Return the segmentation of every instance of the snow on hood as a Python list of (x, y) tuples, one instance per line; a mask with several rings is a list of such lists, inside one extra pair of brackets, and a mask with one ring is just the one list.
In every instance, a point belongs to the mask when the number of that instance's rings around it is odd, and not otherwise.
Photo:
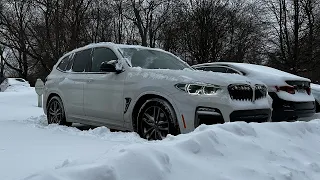
[(278, 85), (286, 85), (285, 81), (289, 80), (306, 81), (310, 82), (310, 79), (309, 79), (292, 74), (273, 68), (261, 65), (250, 64), (244, 63), (231, 63), (232, 65), (233, 66), (244, 71), (249, 75), (246, 76), (251, 77), (257, 79), (263, 82), (269, 86)]
[(132, 71), (129, 72), (129, 77), (136, 76), (141, 76), (145, 78), (160, 79), (165, 79), (171, 81), (189, 83), (204, 83), (213, 84), (221, 86), (227, 86), (231, 84), (239, 84), (237, 83), (246, 84), (263, 84), (261, 81), (250, 79), (241, 75), (235, 74), (225, 74), (206, 71), (191, 70), (187, 69), (183, 70), (156, 69), (131, 68)]

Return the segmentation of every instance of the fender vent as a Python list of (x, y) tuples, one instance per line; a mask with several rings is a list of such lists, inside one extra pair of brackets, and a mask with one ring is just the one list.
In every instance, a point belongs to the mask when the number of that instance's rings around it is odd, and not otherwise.
[(128, 109), (131, 102), (131, 98), (125, 98), (125, 106), (124, 113), (126, 113)]

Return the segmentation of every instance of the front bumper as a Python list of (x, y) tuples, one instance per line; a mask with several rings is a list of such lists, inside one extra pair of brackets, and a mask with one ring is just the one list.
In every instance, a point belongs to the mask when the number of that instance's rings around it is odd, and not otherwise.
[(239, 110), (235, 111), (230, 114), (230, 121), (233, 122), (239, 121), (250, 122), (255, 122), (259, 123), (266, 122), (270, 121), (270, 118), (272, 113), (271, 109), (255, 109), (253, 110)]
[[(270, 121), (271, 113), (271, 109), (254, 109), (250, 110), (236, 110), (232, 112), (229, 116), (229, 118), (230, 122), (234, 122), (243, 121), (248, 123), (253, 122), (261, 123)], [(221, 112), (219, 109), (212, 109), (205, 107), (198, 107), (195, 113), (195, 115), (194, 126), (197, 127), (202, 124), (208, 124), (206, 125), (217, 124), (221, 124), (225, 122), (225, 121)]]
[(232, 100), (227, 92), (223, 92), (216, 96), (212, 96), (192, 95), (185, 93), (179, 93), (171, 94), (170, 97), (175, 103), (177, 113), (177, 117), (179, 122), (181, 132), (184, 133), (190, 132), (192, 131), (201, 124), (215, 124), (219, 123), (239, 121), (252, 122), (263, 122), (271, 120), (271, 105), (267, 98), (260, 99), (254, 102), (248, 101), (236, 101)]
[(276, 94), (270, 93), (271, 97), (273, 98), (273, 102), (272, 106), (273, 108), (272, 117), (272, 121), (276, 122), (285, 121), (295, 120), (299, 118), (305, 117), (309, 117), (314, 115), (316, 111), (316, 106), (315, 101), (303, 102), (297, 102), (287, 101), (279, 98)]

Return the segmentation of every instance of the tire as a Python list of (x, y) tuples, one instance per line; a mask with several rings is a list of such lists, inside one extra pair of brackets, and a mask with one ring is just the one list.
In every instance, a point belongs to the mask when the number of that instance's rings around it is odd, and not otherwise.
[(56, 124), (70, 126), (73, 124), (69, 122), (66, 122), (66, 119), (64, 107), (62, 101), (58, 96), (53, 96), (49, 101), (47, 108), (47, 116), (48, 124)]
[(170, 104), (166, 101), (162, 99), (157, 98), (153, 98), (146, 101), (141, 107), (137, 116), (137, 133), (143, 138), (149, 140), (161, 140), (165, 138), (169, 134), (174, 135), (178, 135), (180, 131), (177, 122), (177, 118), (175, 112)]

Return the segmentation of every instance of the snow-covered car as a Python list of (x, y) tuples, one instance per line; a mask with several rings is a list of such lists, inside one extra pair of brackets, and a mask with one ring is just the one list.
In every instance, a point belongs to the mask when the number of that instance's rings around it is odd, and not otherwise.
[(272, 97), (273, 102), (272, 107), (273, 107), (272, 118), (273, 121), (286, 121), (295, 120), (301, 117), (309, 117), (315, 115), (315, 100), (311, 92), (310, 83), (311, 83), (310, 79), (291, 74), (277, 69), (265, 66), (245, 63), (219, 62), (212, 63), (208, 63), (195, 65), (192, 67), (199, 70), (217, 72), (231, 74), (239, 74), (248, 77), (248, 78), (260, 80), (268, 86), (269, 95)]
[(310, 88), (311, 86), (311, 91), (315, 99), (316, 105), (316, 111), (317, 113), (320, 112), (320, 85), (318, 84), (311, 83)]
[(135, 131), (142, 137), (148, 139), (163, 139), (168, 134), (175, 135), (192, 131), (201, 124), (212, 124), (237, 121), (256, 122), (263, 122), (270, 121), (271, 113), (271, 106), (267, 97), (267, 88), (262, 82), (237, 75), (223, 75), (211, 72), (200, 72), (192, 68), (186, 63), (171, 53), (158, 49), (139, 46), (106, 43), (91, 44), (74, 50), (62, 56), (46, 79), (44, 93), (44, 111), (47, 115), (48, 123), (54, 123), (69, 125), (74, 122), (96, 126), (106, 126), (111, 129)]
[(9, 87), (13, 89), (17, 89), (23, 87), (30, 87), (30, 86), (29, 82), (22, 78), (6, 78), (0, 85), (0, 92), (2, 92), (6, 91)]

